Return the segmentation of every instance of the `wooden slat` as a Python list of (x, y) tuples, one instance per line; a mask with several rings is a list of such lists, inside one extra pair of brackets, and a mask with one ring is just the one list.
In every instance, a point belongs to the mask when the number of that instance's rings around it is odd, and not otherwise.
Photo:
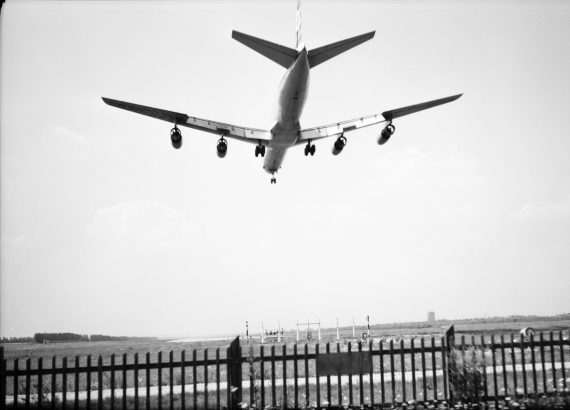
[(400, 359), (401, 373), (402, 395), (402, 402), (407, 402), (406, 397), (406, 391), (405, 370), (405, 357), (403, 352), (404, 342), (403, 337), (400, 341)]
[[(317, 406), (315, 407), (319, 408), (321, 407), (320, 402), (320, 379), (317, 366), (315, 366), (315, 376), (316, 384), (315, 382), (316, 392), (316, 402)], [(319, 345), (318, 342), (315, 346), (315, 353), (318, 358), (319, 352)]]
[(510, 336), (511, 346), (511, 354), (513, 381), (513, 390), (512, 394), (516, 399), (517, 391), (517, 384), (516, 363), (516, 357), (514, 345), (514, 336), (511, 332)]
[[(208, 408), (208, 367), (207, 363), (208, 357), (208, 349), (204, 349), (204, 408), (207, 410)], [(240, 352), (241, 353), (241, 349)], [(241, 354), (240, 355), (241, 358)]]
[(111, 354), (111, 374), (110, 378), (111, 388), (111, 393), (110, 406), (111, 410), (115, 410), (115, 354)]
[[(221, 406), (220, 401), (220, 363), (219, 348), (216, 348), (216, 410), (220, 410)], [(183, 405), (182, 408), (184, 409)]]
[[(363, 378), (363, 374), (361, 370), (359, 373), (359, 402), (361, 406), (364, 404), (364, 395)], [(358, 351), (362, 353), (362, 344), (360, 340), (358, 342)]]
[[(477, 370), (477, 350), (475, 342), (475, 336), (473, 335), (472, 334), (471, 339), (472, 355), (471, 360), (471, 364), (473, 370), (474, 368), (476, 372)], [(475, 397), (477, 403), (481, 402), (480, 398), (480, 394), (481, 394), (480, 390), (479, 385), (478, 383), (474, 383)], [(444, 384), (445, 386), (445, 382), (444, 380)]]
[[(353, 401), (353, 385), (352, 374), (349, 374), (349, 406), (351, 406), (354, 404)], [(352, 350), (352, 343), (350, 340), (348, 343), (348, 353), (350, 354)]]
[[(86, 368), (87, 366), (86, 383), (87, 396), (86, 405), (86, 409), (89, 410), (91, 405), (91, 355), (87, 356)], [(52, 364), (52, 369), (54, 368), (55, 362), (55, 356), (54, 359), (53, 366)], [(53, 400), (52, 398), (52, 402), (53, 404)]]
[(554, 343), (553, 338), (554, 336), (553, 331), (550, 331), (549, 336), (550, 355), (551, 357), (551, 369), (553, 384), (554, 389), (556, 389), (556, 379), (555, 358)]
[[(192, 350), (192, 354), (193, 388), (193, 410), (197, 410), (197, 374), (196, 355), (196, 351), (195, 349)], [(230, 396), (231, 394), (231, 385), (229, 384), (230, 370), (228, 365), (227, 375), (228, 379), (228, 383), (227, 390)], [(228, 347), (228, 352), (226, 357), (229, 358), (230, 356)]]
[(411, 356), (412, 377), (412, 397), (414, 401), (417, 400), (416, 382), (415, 367), (415, 362), (414, 341), (414, 337), (412, 337), (410, 342)]
[(424, 404), (428, 400), (427, 395), (427, 389), (426, 372), (425, 351), (425, 340), (423, 336), (420, 340), (421, 342), (421, 352), (422, 374), (422, 384), (423, 393), (422, 395)]
[(125, 410), (127, 409), (127, 396), (126, 392), (127, 388), (127, 366), (126, 368), (127, 360), (127, 353), (124, 353), (123, 356), (122, 361), (123, 365), (122, 378), (122, 409)]
[(521, 362), (522, 366), (523, 380), (523, 389), (525, 398), (527, 397), (528, 393), (527, 384), (526, 363), (524, 349), (524, 335), (521, 334), (520, 337)]
[(138, 372), (139, 366), (138, 352), (137, 351), (134, 355), (134, 366), (135, 364), (134, 373), (134, 379), (135, 397), (134, 404), (135, 410), (139, 410), (139, 376)]
[(97, 402), (98, 410), (102, 410), (103, 408), (103, 382), (102, 361), (102, 357), (103, 356), (99, 355), (98, 362), (98, 380), (97, 384), (98, 392), (98, 397)]
[(379, 345), (380, 361), (380, 366), (381, 388), (381, 403), (382, 407), (384, 406), (385, 402), (385, 390), (384, 369), (384, 358), (383, 345), (383, 341), (381, 340)]
[(275, 347), (273, 344), (271, 347), (271, 382), (272, 402), (272, 406), (276, 408), (276, 399), (275, 378)]
[[(265, 409), (265, 378), (264, 359), (264, 345), (260, 346), (260, 366), (261, 380), (261, 384), (260, 389), (261, 387), (261, 409)], [(296, 345), (295, 347), (295, 354), (296, 352)]]
[[(440, 347), (441, 347), (442, 363), (443, 378), (444, 400), (448, 400), (449, 398), (448, 393), (449, 381), (449, 377), (446, 360), (446, 353), (445, 338), (441, 336)], [(473, 344), (475, 347), (474, 339), (473, 337)], [(414, 399), (415, 401), (415, 396)]]
[(538, 392), (537, 383), (536, 365), (535, 350), (534, 339), (534, 335), (530, 335), (531, 349), (531, 356), (532, 366), (533, 386), (533, 392), (535, 396), (536, 396)]
[(254, 408), (254, 362), (255, 361), (251, 360), (253, 353), (253, 346), (249, 345), (249, 359), (248, 357), (249, 366), (248, 373), (249, 371), (249, 404), (250, 408)]
[(283, 390), (283, 407), (281, 408), (287, 409), (287, 366), (286, 355), (287, 353), (286, 348), (286, 344), (283, 344), (282, 348), (283, 368), (283, 382), (282, 386)]
[(560, 348), (561, 364), (561, 370), (563, 382), (563, 388), (566, 389), (567, 387), (567, 383), (565, 366), (565, 362), (563, 344), (563, 335), (562, 331), (559, 331), (559, 344)]
[(503, 383), (504, 395), (508, 397), (508, 382), (507, 375), (506, 360), (504, 344), (504, 336), (502, 333), (500, 337), (501, 349), (501, 359), (502, 365), (503, 379)]
[[(298, 369), (297, 348), (297, 344), (295, 343), (293, 347), (293, 352), (294, 360), (293, 364), (294, 382), (294, 407), (295, 409), (299, 408), (298, 401)], [(263, 367), (262, 369), (262, 376), (263, 374)], [(262, 402), (262, 409), (264, 408)], [(262, 366), (263, 362), (263, 360), (261, 364)]]
[(462, 366), (463, 380), (462, 384), (465, 392), (467, 385), (467, 370), (465, 364), (464, 366), (465, 360), (465, 339), (464, 335), (462, 335), (461, 340), (461, 352)]
[(488, 400), (488, 383), (487, 379), (486, 362), (485, 342), (484, 335), (481, 335), (482, 357), (482, 363), (483, 369), (486, 369), (483, 371), (484, 399), (485, 404)]
[[(342, 395), (342, 391), (341, 376), (340, 371), (339, 374), (337, 376), (337, 381), (338, 399), (338, 403), (339, 409), (342, 404), (343, 404)], [(341, 351), (340, 344), (338, 341), (336, 345), (337, 349), (337, 353), (340, 353)]]
[[(74, 410), (78, 410), (79, 408), (79, 386), (80, 380), (79, 373), (80, 361), (80, 357), (77, 355), (75, 358), (75, 362), (74, 383)], [(111, 410), (115, 410), (112, 407)]]
[[(158, 354), (157, 364), (158, 364), (157, 372), (158, 390), (158, 409), (161, 410), (162, 408), (162, 351), (159, 351)], [(123, 408), (126, 409), (126, 407)]]
[[(331, 388), (330, 375), (327, 374), (326, 378), (327, 386), (327, 407), (331, 407), (331, 402), (332, 398), (331, 397)], [(330, 354), (330, 344), (328, 341), (325, 346), (325, 348), (326, 354)]]
[[(226, 349), (226, 381), (226, 408), (230, 409), (233, 405), (231, 399), (231, 374), (229, 362), (230, 354), (230, 347), (229, 347), (227, 348)], [(261, 351), (263, 351), (263, 346), (261, 346)], [(263, 402), (263, 396), (262, 394), (262, 404)], [(262, 408), (264, 408), (263, 405)]]
[[(52, 372), (51, 383), (51, 408), (55, 410), (56, 400), (56, 395), (55, 397), (56, 389), (56, 372)], [(88, 397), (87, 409), (91, 408), (90, 407), (90, 385), (89, 385), (87, 397)], [(52, 369), (56, 368), (56, 356), (52, 357)], [(90, 375), (88, 372), (89, 380), (90, 382)]]
[(172, 365), (174, 360), (173, 357), (173, 351), (172, 349), (169, 353), (169, 385), (170, 389), (169, 394), (169, 406), (170, 410), (173, 410), (174, 406), (174, 394), (173, 390), (174, 384), (174, 372), (173, 367)]
[[(181, 409), (186, 409), (186, 405), (185, 401), (186, 397), (186, 392), (185, 388), (186, 380), (186, 367), (185, 350), (182, 350), (181, 353), (181, 396), (180, 398), (181, 402)], [(218, 398), (219, 396), (219, 386), (218, 388)]]
[(146, 393), (145, 404), (146, 410), (150, 410), (150, 395), (151, 381), (150, 360), (150, 352), (147, 352), (145, 356), (145, 374), (146, 378), (145, 382), (146, 386)]
[[(25, 406), (26, 410), (30, 409), (31, 384), (31, 378), (30, 374), (31, 364), (31, 359), (28, 357), (26, 360), (26, 366), (25, 383), (26, 389)], [(65, 406), (63, 402), (62, 401), (62, 408), (66, 409), (65, 408)], [(66, 361), (64, 366), (66, 367)]]
[(543, 391), (545, 393), (547, 393), (547, 384), (546, 373), (544, 347), (544, 340), (543, 333), (541, 330), (540, 335), (540, 342), (541, 362), (542, 371)]
[[(373, 363), (373, 359), (371, 369), (369, 375), (370, 398), (370, 405), (373, 409), (374, 405), (374, 391), (373, 376), (374, 368)], [(372, 356), (373, 348), (373, 344), (371, 339), (369, 339), (369, 350)]]
[(306, 400), (305, 407), (309, 407), (310, 403), (309, 392), (309, 377), (308, 356), (308, 344), (305, 343), (304, 348), (304, 356), (305, 386)]
[[(43, 400), (42, 402), (43, 394), (43, 376), (42, 372), (43, 368), (43, 359), (41, 356), (38, 360), (38, 381), (37, 385), (38, 401), (38, 409), (41, 409), (43, 406)], [(5, 381), (4, 376), (1, 380), (2, 385), (0, 388), (2, 396), (0, 396), (2, 401), (0, 404), (0, 408), (5, 408)], [(4, 367), (3, 359), (0, 365), (0, 366)], [(76, 403), (77, 401), (77, 393), (76, 395)], [(1, 356), (3, 357), (3, 353)], [(76, 390), (77, 392), (77, 385)], [(1, 406), (4, 405), (4, 407)]]
[[(15, 360), (14, 358), (14, 365), (13, 367), (14, 371), (13, 380), (14, 378), (13, 385), (13, 407), (14, 409), (18, 408), (18, 391), (19, 361), (17, 357)], [(54, 384), (52, 380), (52, 402), (54, 402), (53, 397), (55, 397), (55, 382)], [(53, 361), (55, 361), (55, 357), (54, 355)], [(55, 377), (55, 373), (54, 375), (51, 377)]]
[(496, 359), (495, 348), (493, 347), (495, 343), (494, 336), (492, 333), (491, 338), (491, 343), (492, 363), (493, 373), (494, 395), (495, 407), (498, 407), (498, 393), (497, 378), (496, 363)]
[(433, 390), (433, 400), (437, 400), (438, 399), (437, 390), (437, 384), (436, 363), (436, 356), (435, 343), (435, 339), (433, 336), (431, 339), (431, 348), (432, 368)]

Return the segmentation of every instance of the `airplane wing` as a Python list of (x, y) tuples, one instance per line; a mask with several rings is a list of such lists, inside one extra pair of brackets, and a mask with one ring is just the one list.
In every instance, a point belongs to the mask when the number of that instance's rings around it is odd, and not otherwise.
[(183, 126), (215, 134), (219, 136), (223, 133), (224, 137), (236, 139), (257, 144), (259, 140), (272, 140), (272, 135), (270, 131), (253, 128), (237, 126), (225, 123), (207, 120), (195, 117), (191, 117), (185, 114), (165, 110), (111, 99), (102, 97), (103, 101), (108, 105), (143, 115), (169, 122), (179, 126)]
[(392, 122), (393, 119), (457, 100), (462, 94), (457, 95), (431, 101), (392, 110), (386, 111), (380, 114), (376, 114), (342, 122), (331, 124), (324, 126), (305, 129), (300, 130), (299, 138), (297, 144), (302, 143), (307, 140), (315, 140), (335, 136), (361, 128), (385, 122)]

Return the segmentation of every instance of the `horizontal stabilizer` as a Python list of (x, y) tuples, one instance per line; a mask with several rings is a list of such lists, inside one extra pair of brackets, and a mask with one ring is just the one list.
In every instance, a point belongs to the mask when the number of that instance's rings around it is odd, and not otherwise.
[(258, 38), (242, 33), (236, 31), (232, 31), (232, 38), (238, 41), (287, 69), (295, 60), (298, 54), (296, 50), (289, 48)]
[(459, 94), (457, 95), (435, 100), (414, 105), (397, 109), (392, 110), (383, 112), (382, 115), (386, 120), (391, 121), (396, 118), (411, 114), (420, 111), (434, 107), (440, 105), (454, 101), (461, 97), (464, 94)]
[(332, 58), (373, 38), (375, 34), (375, 31), (368, 33), (344, 40), (311, 50), (308, 53), (309, 64), (311, 68), (313, 68), (322, 63)]

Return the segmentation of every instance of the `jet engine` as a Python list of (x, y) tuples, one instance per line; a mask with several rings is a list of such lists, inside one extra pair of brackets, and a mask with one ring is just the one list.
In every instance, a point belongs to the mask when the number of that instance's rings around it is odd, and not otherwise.
[(227, 152), (227, 142), (224, 138), (220, 138), (222, 139), (218, 140), (217, 147), (217, 154), (219, 158), (223, 158), (226, 156)]
[(345, 146), (347, 142), (347, 140), (342, 134), (334, 143), (332, 151), (333, 155), (337, 155), (342, 151)]
[(395, 132), (395, 126), (390, 123), (382, 130), (382, 131), (378, 140), (378, 144), (381, 145), (385, 144)]
[(172, 129), (170, 133), (172, 146), (176, 149), (180, 149), (181, 147), (183, 142), (182, 137), (180, 130), (176, 127)]

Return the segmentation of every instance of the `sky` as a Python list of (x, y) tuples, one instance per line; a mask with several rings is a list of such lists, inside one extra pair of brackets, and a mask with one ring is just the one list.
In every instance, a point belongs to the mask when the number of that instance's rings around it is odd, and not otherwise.
[(266, 129), (283, 68), (230, 38), (233, 29), (289, 47), (295, 47), (295, 0), (234, 2), (168, 1), (7, 1), (0, 15), (0, 228), (0, 337), (29, 336), (41, 331), (138, 336), (233, 334), (244, 332), (248, 320), (250, 333), (281, 326), (292, 330), (297, 322), (320, 320), (323, 326), (363, 324), (368, 314), (371, 324), (425, 320), (430, 309), (440, 318), (454, 319), (519, 314), (551, 315), (570, 311), (570, 24), (570, 2), (370, 1), (302, 1), (303, 37), (308, 50), (376, 29), (371, 40), (311, 70), (309, 95), (300, 123), (305, 129), (463, 93), (455, 102), (394, 120), (397, 131), (385, 146), (376, 144), (381, 125), (347, 133), (348, 143), (340, 156), (330, 154), (334, 139), (317, 140), (315, 156), (304, 157), (302, 146), (289, 150), (274, 186), (251, 145), (230, 139), (226, 159), (215, 156), (215, 135), (183, 128), (184, 147), (175, 151), (169, 141), (170, 124), (105, 105), (102, 96), (237, 125)]

